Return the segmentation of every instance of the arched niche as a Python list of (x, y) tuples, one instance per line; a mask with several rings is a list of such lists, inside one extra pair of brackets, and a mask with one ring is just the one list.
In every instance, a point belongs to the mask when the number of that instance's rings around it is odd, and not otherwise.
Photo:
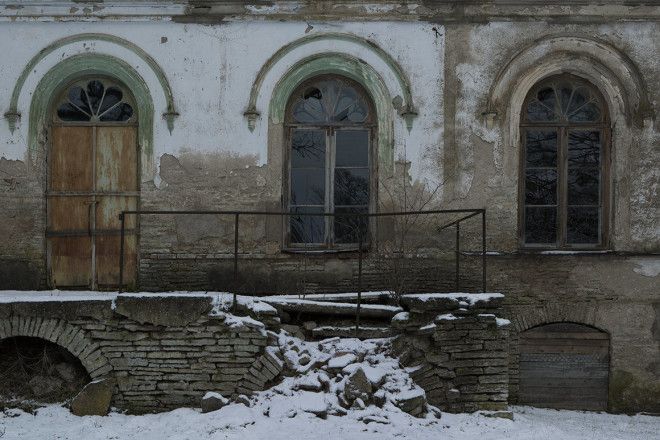
[(141, 157), (141, 170), (140, 174), (143, 181), (153, 178), (154, 169), (153, 154), (153, 121), (154, 115), (153, 102), (148, 86), (140, 75), (127, 63), (115, 57), (103, 54), (91, 53), (69, 57), (50, 69), (38, 83), (32, 97), (30, 108), (28, 139), (28, 150), (31, 163), (35, 165), (46, 156), (46, 151), (48, 147), (48, 129), (54, 99), (58, 96), (62, 88), (78, 78), (101, 76), (111, 78), (125, 85), (135, 98), (138, 117), (138, 141)]

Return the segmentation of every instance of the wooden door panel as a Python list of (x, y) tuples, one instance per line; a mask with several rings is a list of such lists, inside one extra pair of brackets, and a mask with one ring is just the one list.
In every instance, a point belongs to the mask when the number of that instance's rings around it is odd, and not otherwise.
[(92, 147), (93, 135), (93, 127), (52, 126), (52, 145), (49, 158), (50, 164), (50, 191), (93, 191), (93, 172), (92, 163), (93, 151)]
[(535, 328), (522, 334), (520, 340), (520, 353), (519, 372), (520, 386), (519, 403), (542, 407), (591, 410), (607, 410), (609, 374), (609, 338), (607, 334), (586, 326), (565, 323), (563, 324), (552, 324)]
[[(119, 219), (119, 214), (123, 211), (137, 209), (137, 197), (131, 196), (97, 196), (98, 203), (96, 207), (96, 228), (99, 230), (114, 230), (119, 231), (121, 228), (121, 223)], [(136, 215), (127, 215), (125, 218), (125, 230), (135, 230), (136, 220)]]
[(57, 197), (50, 197), (48, 209), (48, 229), (53, 232), (72, 231), (78, 231), (82, 233), (87, 233), (90, 225), (90, 196), (77, 197), (67, 196), (59, 196)]
[(88, 236), (81, 237), (50, 237), (49, 241), (51, 276), (51, 281), (54, 287), (81, 287), (90, 285), (92, 277), (92, 239)]
[(132, 126), (113, 126), (107, 127), (99, 126), (97, 130), (96, 171), (96, 185), (98, 191), (138, 191), (137, 166), (136, 129)]
[[(97, 282), (100, 288), (118, 287), (118, 283), (120, 250), (120, 235), (96, 236), (96, 270)], [(136, 237), (133, 235), (124, 237), (124, 272), (123, 274), (124, 286), (130, 286), (134, 284), (136, 279), (137, 258), (136, 247)]]

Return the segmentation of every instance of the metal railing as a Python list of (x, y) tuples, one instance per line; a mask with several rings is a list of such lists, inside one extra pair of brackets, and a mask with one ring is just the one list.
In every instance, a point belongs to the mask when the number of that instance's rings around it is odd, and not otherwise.
[[(195, 210), (128, 210), (120, 212), (119, 219), (121, 224), (119, 266), (119, 292), (123, 290), (124, 280), (126, 216), (133, 215), (139, 217), (145, 215), (210, 215), (233, 216), (234, 220), (233, 235), (233, 281), (237, 286), (239, 277), (239, 232), (241, 216), (258, 216), (287, 218), (308, 216), (315, 217), (339, 217), (366, 218), (369, 225), (369, 220), (374, 218), (412, 216), (444, 215), (448, 214), (461, 216), (450, 222), (437, 227), (435, 231), (439, 232), (451, 227), (455, 226), (455, 243), (454, 247), (455, 259), (455, 280), (454, 287), (457, 292), (460, 288), (461, 224), (467, 220), (477, 216), (481, 216), (481, 292), (486, 292), (487, 273), (486, 226), (486, 209), (445, 209), (443, 210), (430, 210), (366, 213), (349, 212), (333, 213), (251, 211)], [(365, 241), (370, 233), (365, 238), (361, 227), (357, 227), (357, 248), (350, 249), (357, 252), (358, 265), (357, 284), (356, 329), (359, 328), (362, 288), (363, 262), (365, 250)], [(237, 298), (237, 289), (234, 289), (233, 306), (235, 310)], [(305, 248), (300, 249), (304, 254)]]

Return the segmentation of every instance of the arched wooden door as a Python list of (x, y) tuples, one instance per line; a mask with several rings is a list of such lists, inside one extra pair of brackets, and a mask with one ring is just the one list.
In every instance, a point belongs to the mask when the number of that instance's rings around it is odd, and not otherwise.
[(519, 372), (520, 376), (519, 403), (533, 406), (566, 409), (597, 410), (606, 410), (608, 398), (609, 356), (609, 335), (591, 327), (572, 323), (554, 323), (533, 328), (521, 334), (520, 341), (520, 357)]
[[(137, 118), (133, 99), (123, 87), (108, 80), (95, 78), (76, 82), (68, 87), (56, 102), (52, 123), (48, 183), (48, 223), (46, 232), (50, 283), (53, 288), (113, 289), (118, 287), (118, 278), (120, 239), (120, 224), (118, 216), (121, 211), (137, 209), (139, 198), (139, 158), (137, 140)], [(133, 285), (136, 277), (137, 247), (134, 216), (127, 216), (126, 228), (124, 284)]]

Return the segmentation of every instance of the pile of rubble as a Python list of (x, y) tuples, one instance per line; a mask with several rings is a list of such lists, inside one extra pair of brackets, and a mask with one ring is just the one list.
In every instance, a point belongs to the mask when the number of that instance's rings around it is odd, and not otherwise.
[[(329, 415), (342, 416), (351, 411), (362, 411), (366, 422), (387, 423), (387, 411), (399, 410), (417, 417), (425, 417), (430, 410), (439, 417), (439, 411), (427, 405), (425, 391), (413, 382), (408, 372), (400, 366), (398, 360), (389, 355), (391, 339), (367, 340), (331, 338), (318, 342), (306, 342), (283, 331), (278, 334), (269, 331), (269, 339), (278, 345), (269, 347), (261, 361), (263, 366), (258, 373), (260, 382), (270, 377), (271, 385), (281, 379), (280, 383), (265, 391), (254, 393), (249, 396), (237, 395), (230, 399), (250, 406), (264, 403), (276, 396), (288, 396), (295, 405), (290, 416), (298, 412), (310, 413), (324, 419)], [(202, 400), (203, 411), (218, 410), (231, 401), (215, 393), (207, 393)]]

